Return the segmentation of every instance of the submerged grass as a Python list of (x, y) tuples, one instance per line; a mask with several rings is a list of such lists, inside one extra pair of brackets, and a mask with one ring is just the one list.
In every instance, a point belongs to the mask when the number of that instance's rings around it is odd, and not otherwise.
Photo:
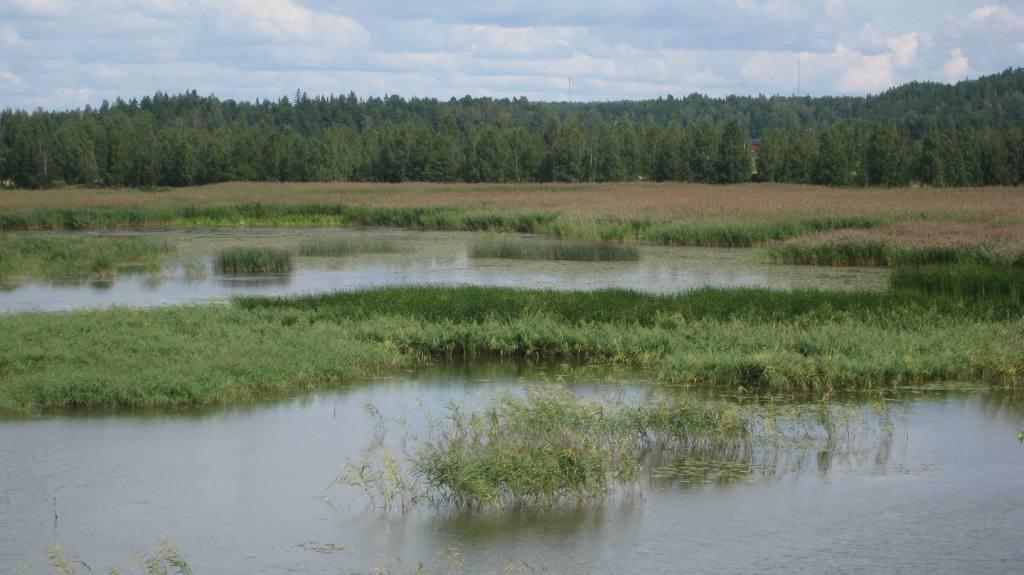
[(362, 254), (379, 254), (396, 253), (401, 251), (397, 243), (385, 238), (349, 238), (345, 239), (308, 241), (301, 244), (298, 251), (299, 255), (305, 257), (339, 257)]
[(55, 280), (82, 278), (90, 275), (114, 273), (119, 267), (131, 266), (149, 270), (159, 269), (161, 259), (170, 249), (165, 243), (139, 238), (111, 238), (63, 235), (57, 236), (22, 236), (0, 235), (0, 281), (13, 281), (33, 278)]
[(639, 259), (639, 250), (634, 246), (626, 246), (614, 244), (588, 243), (575, 243), (556, 241), (489, 240), (471, 244), (469, 253), (471, 258), (486, 258), (585, 261), (634, 261)]
[(295, 298), (243, 298), (228, 306), (212, 305), (0, 316), (0, 410), (19, 411), (75, 407), (160, 407), (227, 403), (288, 391), (335, 385), (398, 367), (420, 366), (451, 357), (524, 357), (640, 367), (664, 382), (789, 390), (831, 390), (970, 380), (1009, 387), (1024, 384), (1024, 317), (1018, 297), (946, 297), (904, 288), (887, 294), (861, 293), (777, 292), (743, 289), (714, 289), (667, 297), (623, 291), (564, 292), (495, 288), (440, 288), (412, 287)]
[(400, 505), (403, 511), (418, 502), (463, 509), (492, 511), (540, 509), (600, 502), (617, 489), (627, 489), (639, 482), (641, 450), (653, 448), (676, 448), (715, 445), (745, 445), (752, 441), (750, 424), (739, 408), (721, 403), (676, 399), (644, 404), (582, 400), (565, 389), (531, 389), (525, 397), (503, 394), (477, 411), (466, 412), (456, 405), (450, 406), (447, 415), (428, 432), (432, 440), (414, 445), (411, 461), (406, 467), (386, 451), (371, 459), (349, 464), (336, 482), (362, 488), (372, 502), (387, 510)]
[(243, 248), (228, 249), (220, 252), (214, 262), (214, 268), (218, 273), (229, 274), (251, 274), (274, 273), (278, 274), (290, 272), (293, 267), (291, 253), (286, 250), (271, 248)]

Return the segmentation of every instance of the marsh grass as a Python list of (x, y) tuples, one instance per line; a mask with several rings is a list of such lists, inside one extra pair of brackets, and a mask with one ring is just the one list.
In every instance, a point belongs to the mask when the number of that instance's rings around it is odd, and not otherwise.
[[(521, 511), (601, 503), (615, 493), (637, 494), (643, 490), (642, 468), (649, 468), (653, 477), (686, 476), (703, 471), (725, 481), (750, 473), (753, 458), (768, 462), (778, 452), (804, 449), (861, 450), (860, 438), (877, 434), (884, 441), (892, 437), (888, 408), (866, 418), (860, 406), (836, 406), (825, 400), (807, 404), (752, 406), (669, 393), (652, 400), (613, 400), (580, 397), (561, 385), (528, 387), (524, 395), (501, 393), (475, 408), (451, 403), (440, 418), (428, 418), (426, 432), (417, 430), (403, 439), (405, 459), (376, 441), (360, 460), (348, 462), (335, 483), (360, 488), (374, 507), (404, 511), (425, 502), (438, 507), (481, 512)], [(382, 438), (388, 431), (378, 412), (371, 410)], [(673, 462), (674, 470), (656, 462), (666, 459)], [(397, 422), (407, 422), (405, 414)]]
[(479, 231), (496, 231), (530, 233), (555, 220), (556, 214), (541, 212), (513, 212), (473, 211), (455, 207), (371, 207), (336, 204), (242, 204), (221, 206), (167, 205), (139, 205), (114, 207), (46, 208), (12, 212), (0, 212), (0, 231), (35, 230), (77, 230), (116, 227), (143, 227), (161, 225), (200, 226), (309, 226), (338, 225), (387, 226), (420, 229)]
[(475, 242), (470, 246), (469, 255), (473, 258), (525, 259), (532, 260), (604, 261), (634, 261), (639, 259), (639, 250), (634, 246), (599, 243), (574, 243), (558, 241), (493, 240)]
[(1024, 266), (1024, 256), (1018, 257), (1017, 261), (1004, 255), (992, 253), (981, 246), (928, 246), (906, 247), (895, 246), (881, 241), (868, 241), (852, 243), (830, 243), (813, 245), (797, 244), (774, 245), (767, 248), (767, 254), (773, 262), (789, 264), (839, 266), (886, 266), (890, 267), (934, 265), (994, 264), (1010, 265), (1014, 264)]
[(80, 278), (98, 274), (103, 275), (112, 274), (120, 267), (131, 266), (150, 271), (159, 269), (161, 258), (171, 250), (166, 243), (140, 238), (113, 238), (65, 235), (51, 236), (18, 236), (0, 235), (0, 280), (10, 280), (35, 278), (55, 280)]
[[(748, 423), (739, 409), (721, 403), (669, 400), (642, 405), (581, 399), (562, 388), (534, 388), (523, 397), (503, 393), (479, 410), (468, 412), (453, 404), (444, 418), (434, 421), (429, 441), (416, 443), (409, 464), (397, 460), (390, 451), (376, 451), (371, 459), (348, 464), (336, 483), (359, 487), (386, 510), (395, 499), (401, 501), (404, 512), (410, 504), (426, 501), (438, 506), (484, 511), (547, 509), (563, 505), (580, 505), (600, 502), (616, 490), (629, 489), (637, 484), (641, 467), (640, 454), (644, 449), (705, 445), (740, 445), (750, 442)], [(365, 471), (374, 468), (381, 470), (375, 474)]]
[(317, 240), (304, 242), (299, 246), (298, 255), (304, 257), (341, 257), (362, 254), (382, 254), (397, 253), (401, 251), (400, 246), (394, 241), (384, 238), (347, 238), (332, 240)]
[(959, 300), (981, 300), (1006, 299), (1024, 305), (1024, 267), (964, 265), (960, 266), (937, 266), (895, 269), (890, 280), (893, 289), (914, 291), (936, 296), (942, 296)]
[(329, 386), (455, 358), (528, 358), (643, 369), (651, 378), (668, 383), (807, 393), (857, 389), (887, 389), (939, 381), (977, 381), (1010, 388), (1024, 385), (1024, 322), (1021, 302), (1008, 297), (947, 297), (904, 288), (885, 293), (774, 292), (751, 289), (712, 289), (666, 297), (619, 290), (564, 292), (500, 288), (405, 287), (292, 298), (240, 298), (230, 306), (215, 305), (0, 315), (0, 410), (16, 412), (74, 408), (152, 408), (222, 404)]
[(282, 274), (290, 272), (293, 267), (291, 253), (286, 250), (271, 248), (232, 248), (221, 252), (214, 261), (214, 268), (218, 273), (227, 274)]

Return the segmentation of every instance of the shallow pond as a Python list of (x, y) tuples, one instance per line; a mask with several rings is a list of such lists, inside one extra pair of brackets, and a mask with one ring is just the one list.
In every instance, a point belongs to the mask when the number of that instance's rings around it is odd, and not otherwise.
[[(96, 235), (138, 236), (165, 241), (176, 250), (162, 273), (122, 273), (112, 279), (71, 282), (26, 282), (0, 289), (0, 313), (115, 306), (148, 306), (223, 300), (238, 295), (293, 295), (383, 286), (430, 284), (499, 286), (585, 290), (605, 288), (624, 288), (661, 293), (684, 291), (704, 287), (762, 287), (774, 289), (881, 290), (887, 287), (888, 272), (881, 269), (770, 265), (757, 250), (640, 246), (640, 260), (623, 262), (584, 262), (477, 259), (468, 258), (468, 247), (474, 239), (490, 237), (485, 234), (378, 229), (322, 228), (308, 229), (246, 228), (207, 230), (193, 229), (87, 232)], [(401, 249), (401, 253), (356, 255), (343, 257), (298, 257), (294, 272), (286, 275), (235, 276), (214, 273), (210, 262), (220, 250), (237, 246), (296, 248), (304, 241), (367, 238), (392, 240)], [(535, 237), (521, 236), (522, 241), (540, 241)]]
[[(427, 410), (439, 415), (448, 401), (466, 401), (540, 382), (563, 381), (580, 394), (641, 397), (665, 393), (667, 389), (616, 375), (612, 384), (596, 376), (559, 376), (556, 371), (518, 366), (431, 369), (339, 390), (227, 409), (157, 414), (76, 414), (0, 420), (0, 573), (44, 569), (47, 547), (58, 543), (97, 570), (117, 566), (130, 572), (133, 554), (169, 540), (198, 573), (344, 573), (384, 568), (393, 573), (413, 572), (420, 563), (443, 571), (494, 572), (525, 564), (538, 571), (563, 573), (798, 572), (1014, 573), (1024, 561), (1024, 447), (1016, 436), (1024, 426), (1024, 401), (986, 388), (919, 390), (889, 402), (899, 421), (892, 436), (862, 440), (855, 448), (832, 450), (810, 445), (779, 455), (786, 464), (767, 467), (725, 460), (668, 478), (646, 472), (642, 496), (620, 496), (601, 506), (552, 512), (483, 516), (419, 507), (406, 515), (370, 510), (358, 492), (329, 485), (343, 464), (375, 440), (374, 422), (363, 410), (368, 402), (391, 418)], [(853, 397), (851, 403), (878, 401)]]

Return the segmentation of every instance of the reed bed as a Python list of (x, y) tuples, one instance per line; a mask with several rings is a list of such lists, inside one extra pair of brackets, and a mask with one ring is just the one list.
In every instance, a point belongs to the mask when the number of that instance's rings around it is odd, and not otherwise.
[(947, 266), (945, 267), (920, 267), (895, 270), (891, 278), (891, 286), (895, 289), (910, 290), (931, 295), (942, 296), (959, 300), (977, 300), (1006, 299), (1024, 304), (1024, 267), (986, 266)]
[(58, 236), (18, 236), (0, 235), (0, 281), (14, 281), (28, 279), (66, 280), (114, 273), (120, 267), (131, 266), (151, 271), (159, 268), (162, 258), (171, 250), (166, 243), (137, 238), (114, 238), (64, 235)]
[(639, 259), (639, 251), (635, 246), (595, 243), (577, 243), (554, 241), (491, 240), (472, 243), (468, 254), (473, 258), (490, 258), (513, 259), (577, 261), (634, 261)]
[(795, 264), (892, 266), (987, 264), (1024, 266), (1024, 226), (990, 222), (960, 222), (948, 221), (906, 221), (873, 228), (847, 228), (822, 231), (794, 238), (779, 244), (769, 246), (768, 256), (775, 261)]
[(1024, 256), (1010, 257), (991, 252), (980, 246), (943, 246), (899, 247), (880, 242), (807, 245), (787, 244), (772, 246), (767, 249), (768, 256), (773, 262), (789, 264), (837, 266), (877, 266), (888, 267), (937, 265), (994, 264), (1024, 266)]
[(307, 241), (301, 244), (298, 250), (298, 255), (305, 257), (340, 257), (363, 254), (380, 254), (397, 253), (401, 251), (400, 246), (394, 241), (383, 238), (348, 238), (344, 239)]
[(282, 274), (291, 272), (293, 268), (292, 257), (290, 251), (272, 248), (232, 248), (220, 252), (214, 262), (214, 268), (218, 273), (227, 274)]
[(533, 358), (641, 368), (662, 382), (780, 390), (824, 391), (863, 388), (880, 388), (939, 381), (980, 381), (1009, 388), (1024, 385), (1024, 314), (1019, 296), (951, 297), (906, 288), (884, 293), (769, 292), (764, 290), (718, 289), (666, 297), (625, 291), (563, 292), (484, 288), (409, 287), (296, 298), (240, 298), (230, 306), (208, 305), (0, 316), (0, 410), (21, 411), (83, 407), (117, 408), (162, 407), (232, 403), (271, 394), (336, 385), (400, 368), (426, 365), (456, 357)]
[(224, 206), (165, 205), (154, 204), (122, 207), (46, 208), (12, 212), (0, 212), (0, 231), (39, 230), (77, 230), (118, 227), (142, 227), (164, 225), (197, 226), (322, 226), (326, 225), (385, 226), (422, 229), (513, 232), (532, 233), (556, 218), (556, 214), (533, 212), (517, 212), (471, 211), (456, 207), (421, 208), (417, 207), (365, 207), (340, 204), (243, 204)]

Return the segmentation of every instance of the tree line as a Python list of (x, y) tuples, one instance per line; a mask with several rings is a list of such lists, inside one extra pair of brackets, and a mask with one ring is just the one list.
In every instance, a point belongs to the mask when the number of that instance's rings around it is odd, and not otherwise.
[(274, 101), (239, 102), (185, 92), (59, 112), (6, 110), (0, 114), (0, 182), (21, 187), (46, 187), (63, 184), (119, 186), (179, 186), (229, 181), (268, 181), (595, 182), (643, 180), (731, 183), (753, 180), (833, 185), (898, 186), (914, 183), (935, 186), (1016, 185), (1024, 181), (1024, 69), (953, 85), (912, 84), (866, 98), (667, 98), (649, 101), (604, 103), (536, 103), (521, 99), (462, 98), (443, 102), (431, 99), (358, 98), (354, 95), (310, 98), (302, 92)]

